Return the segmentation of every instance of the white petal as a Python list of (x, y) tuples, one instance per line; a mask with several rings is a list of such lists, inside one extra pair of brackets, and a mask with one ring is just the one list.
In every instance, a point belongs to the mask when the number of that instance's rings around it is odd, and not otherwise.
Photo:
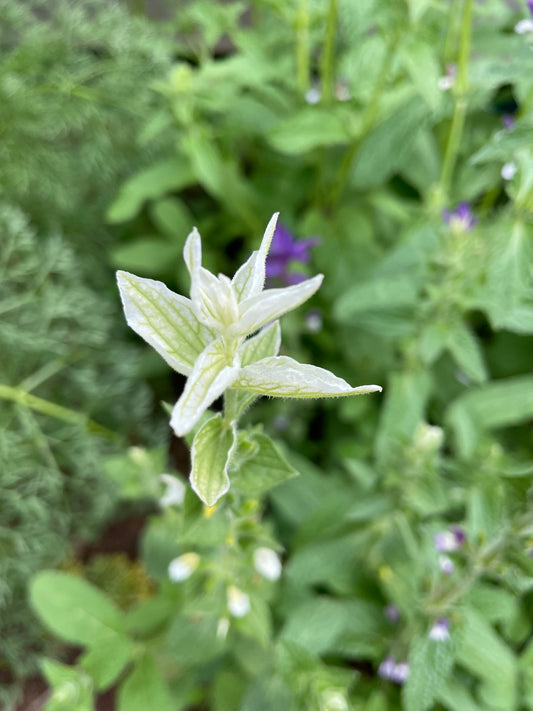
[(217, 277), (202, 267), (198, 272), (197, 285), (194, 292), (193, 307), (198, 318), (202, 323), (220, 333), (224, 334), (232, 324), (238, 321), (239, 314), (237, 296), (231, 282), (227, 276), (221, 274)]
[(173, 410), (170, 424), (176, 435), (183, 436), (191, 430), (206, 409), (233, 383), (239, 372), (239, 359), (237, 353), (229, 364), (222, 339), (217, 339), (209, 344), (198, 358), (191, 374), (187, 381), (184, 391)]
[(352, 388), (347, 382), (322, 368), (307, 364), (302, 364), (291, 358), (284, 356), (277, 356), (263, 359), (241, 369), (238, 379), (231, 386), (236, 389), (242, 388), (268, 396), (294, 398), (307, 398), (336, 397), (369, 393), (383, 390), (379, 385), (368, 385)]
[(244, 301), (239, 304), (240, 318), (235, 328), (235, 335), (247, 335), (254, 332), (262, 326), (277, 319), (281, 316), (297, 307), (310, 298), (319, 288), (324, 276), (320, 274), (299, 284), (285, 288), (273, 289), (268, 289)]
[(189, 235), (186, 241), (183, 252), (184, 260), (192, 279), (194, 274), (198, 272), (201, 266), (201, 259), (202, 255), (201, 246), (201, 237), (196, 227), (195, 226)]
[(253, 252), (249, 258), (237, 271), (232, 281), (240, 302), (258, 294), (262, 291), (265, 280), (265, 264), (268, 253), (275, 230), (279, 212), (273, 215), (268, 224), (263, 237), (261, 245), (259, 250)]
[(200, 323), (194, 312), (190, 300), (169, 290), (162, 282), (139, 277), (124, 271), (119, 271), (116, 276), (128, 325), (158, 352), (172, 368), (184, 375), (188, 375), (192, 372), (196, 359), (214, 337), (213, 332)]

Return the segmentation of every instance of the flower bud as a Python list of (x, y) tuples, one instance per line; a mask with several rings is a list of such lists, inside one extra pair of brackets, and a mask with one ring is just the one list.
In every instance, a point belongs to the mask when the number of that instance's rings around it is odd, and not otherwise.
[(231, 615), (238, 618), (243, 617), (250, 611), (250, 603), (249, 596), (234, 586), (230, 586), (227, 590), (227, 599), (228, 609)]
[(272, 581), (278, 580), (280, 578), (282, 570), (282, 564), (280, 559), (274, 550), (264, 547), (260, 547), (254, 551), (254, 565), (257, 572), (265, 578)]
[(188, 552), (172, 560), (168, 567), (168, 573), (169, 577), (172, 582), (181, 582), (189, 578), (199, 565), (200, 559), (199, 554), (192, 552)]

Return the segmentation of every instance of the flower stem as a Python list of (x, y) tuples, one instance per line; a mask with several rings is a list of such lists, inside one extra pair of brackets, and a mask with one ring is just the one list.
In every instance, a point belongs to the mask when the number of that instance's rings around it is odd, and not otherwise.
[(335, 72), (334, 71), (334, 60), (335, 40), (337, 20), (337, 0), (329, 0), (329, 6), (326, 25), (326, 31), (321, 61), (321, 81), (322, 101), (326, 104), (331, 103), (334, 95)]
[(309, 30), (310, 19), (309, 10), (309, 0), (299, 0), (296, 22), (296, 52), (297, 74), (297, 82), (298, 88), (303, 95), (308, 91), (310, 84), (310, 53)]
[(460, 42), (457, 79), (454, 86), (455, 102), (453, 115), (445, 151), (439, 185), (439, 195), (442, 202), (447, 202), (451, 181), (461, 144), (467, 108), (467, 101), (466, 97), (468, 86), (468, 64), (470, 53), (473, 6), (473, 0), (464, 0), (461, 23)]
[(36, 411), (66, 422), (77, 424), (85, 427), (90, 431), (103, 436), (109, 439), (114, 439), (119, 438), (117, 434), (90, 419), (82, 413), (69, 409), (33, 395), (19, 388), (4, 385), (0, 385), (0, 399), (8, 400), (29, 408)]

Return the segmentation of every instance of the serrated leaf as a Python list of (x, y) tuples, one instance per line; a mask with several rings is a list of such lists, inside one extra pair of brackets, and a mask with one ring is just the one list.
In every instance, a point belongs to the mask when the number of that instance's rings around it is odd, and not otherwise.
[(442, 689), (452, 670), (454, 659), (454, 646), (451, 640), (438, 641), (432, 640), (427, 636), (412, 639), (409, 654), (409, 676), (402, 692), (404, 706), (411, 711), (425, 711), (433, 706), (434, 701)]
[(461, 644), (457, 652), (457, 662), (467, 669), (482, 681), (480, 691), (482, 699), (492, 708), (504, 711), (508, 711), (515, 708), (517, 693), (517, 673), (516, 660), (512, 652), (485, 620), (476, 612), (469, 610), (466, 615)]
[(160, 197), (171, 190), (178, 190), (194, 182), (194, 177), (191, 169), (186, 160), (182, 158), (171, 158), (157, 163), (141, 171), (124, 183), (118, 195), (108, 209), (106, 216), (108, 221), (113, 224), (128, 220), (135, 216), (146, 200)]
[(298, 475), (297, 471), (288, 463), (268, 436), (261, 433), (255, 433), (250, 438), (252, 443), (256, 445), (256, 449), (249, 458), (243, 460), (237, 470), (232, 475), (233, 485), (240, 491), (249, 496), (258, 496), (279, 483)]
[(291, 358), (284, 356), (265, 358), (241, 369), (237, 379), (231, 387), (245, 389), (261, 394), (275, 397), (300, 398), (338, 397), (370, 393), (381, 391), (381, 387), (376, 385), (367, 385), (353, 388), (345, 381), (322, 368), (307, 364), (302, 364)]
[(192, 302), (188, 299), (171, 291), (161, 282), (136, 276), (127, 272), (119, 271), (116, 276), (128, 325), (158, 352), (172, 368), (185, 375), (190, 375), (198, 357), (213, 338), (212, 331), (199, 322), (193, 311)]
[(30, 598), (32, 606), (46, 625), (55, 633), (67, 641), (77, 644), (88, 645), (106, 644), (125, 634), (124, 615), (105, 594), (89, 583), (78, 577), (57, 571), (42, 571), (33, 579), (30, 589)]
[(133, 670), (121, 686), (118, 693), (118, 711), (145, 711), (150, 708), (159, 711), (175, 711), (175, 707), (167, 685), (161, 674), (159, 667), (151, 655), (145, 653), (137, 662)]
[(221, 414), (217, 414), (205, 423), (196, 434), (191, 450), (191, 486), (206, 505), (211, 506), (228, 491), (230, 484), (228, 473), (228, 468), (233, 450), (236, 444), (236, 431), (234, 425), (228, 426), (223, 420)]
[(488, 375), (486, 367), (479, 342), (467, 324), (460, 319), (456, 319), (448, 325), (449, 329), (448, 331), (447, 346), (459, 366), (466, 374), (470, 378), (477, 383), (483, 382), (487, 379)]

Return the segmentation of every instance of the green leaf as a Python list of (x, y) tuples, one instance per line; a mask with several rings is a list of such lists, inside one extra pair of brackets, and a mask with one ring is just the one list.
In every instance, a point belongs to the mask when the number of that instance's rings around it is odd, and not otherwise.
[(129, 270), (140, 271), (148, 275), (158, 275), (175, 265), (178, 257), (178, 253), (174, 245), (158, 237), (143, 237), (131, 241), (127, 244), (114, 247), (110, 252), (111, 263), (117, 268)]
[(33, 579), (30, 589), (30, 599), (33, 607), (43, 621), (53, 632), (69, 642), (90, 646), (112, 642), (125, 631), (124, 618), (121, 612), (107, 596), (97, 588), (80, 578), (57, 571), (42, 571)]
[[(442, 100), (442, 92), (438, 86), (438, 81), (441, 71), (435, 50), (427, 41), (417, 40), (411, 40), (403, 49), (401, 56), (405, 66), (417, 90), (424, 99), (430, 108), (435, 111), (440, 107)], [(410, 11), (413, 9), (410, 5)]]
[(121, 686), (118, 695), (118, 711), (146, 711), (150, 709), (161, 711), (175, 711), (175, 707), (167, 685), (161, 674), (160, 669), (151, 655), (145, 653), (135, 665), (134, 669)]
[(268, 436), (261, 433), (255, 433), (248, 438), (256, 446), (255, 453), (240, 464), (239, 468), (232, 473), (232, 482), (236, 489), (249, 496), (259, 496), (272, 487), (288, 479), (297, 476), (298, 472), (289, 464)]
[(305, 107), (304, 109), (279, 122), (275, 128), (271, 130), (268, 137), (269, 141), (274, 148), (282, 153), (289, 155), (298, 155), (304, 153), (320, 146), (326, 146), (346, 144), (350, 139), (350, 133), (344, 120), (332, 110), (319, 107)]
[(489, 383), (477, 389), (472, 389), (452, 402), (446, 413), (446, 419), (449, 425), (453, 428), (460, 453), (464, 456), (469, 456), (475, 449), (482, 431), (494, 429), (522, 423), (533, 417), (533, 376), (521, 376)]
[(486, 381), (488, 376), (480, 345), (477, 339), (469, 327), (465, 322), (458, 318), (448, 324), (449, 328), (448, 334), (447, 345), (451, 353), (459, 366), (474, 382), (478, 383)]
[(182, 201), (172, 197), (168, 197), (156, 201), (150, 207), (150, 214), (153, 221), (162, 234), (171, 240), (174, 245), (179, 246), (183, 246), (186, 238), (190, 231), (191, 224), (194, 224), (194, 219), (188, 209)]
[(174, 660), (180, 665), (189, 666), (204, 664), (220, 654), (224, 647), (224, 642), (217, 637), (217, 629), (218, 621), (215, 617), (197, 614), (176, 616), (166, 636), (166, 648)]
[(379, 278), (356, 284), (342, 295), (335, 304), (334, 311), (335, 316), (341, 320), (351, 319), (356, 314), (363, 311), (371, 311), (383, 309), (393, 309), (414, 305), (417, 301), (419, 290), (416, 280), (412, 275), (400, 275), (395, 277)]
[(402, 106), (373, 129), (363, 140), (352, 173), (352, 182), (355, 188), (376, 187), (389, 178), (395, 171), (399, 169), (408, 157), (416, 138), (417, 130), (426, 122), (428, 111), (424, 101), (419, 97), (412, 97)]
[(425, 410), (431, 387), (431, 376), (425, 371), (418, 372), (400, 372), (391, 374), (389, 382), (385, 389), (386, 396), (385, 405), (382, 411), (380, 426), (376, 440), (375, 449), (378, 461), (383, 464), (393, 460), (403, 446), (413, 438), (416, 428), (421, 421), (425, 420)]
[(131, 659), (133, 649), (131, 641), (127, 637), (117, 636), (106, 640), (105, 644), (97, 644), (89, 649), (83, 656), (80, 662), (82, 666), (92, 679), (95, 687), (98, 691), (107, 689), (113, 684)]
[(91, 678), (78, 668), (65, 665), (53, 660), (45, 658), (41, 660), (41, 668), (48, 683), (52, 688), (52, 693), (42, 711), (94, 711)]
[(182, 158), (177, 157), (161, 161), (141, 171), (128, 180), (122, 187), (118, 195), (108, 209), (106, 216), (108, 221), (113, 224), (128, 220), (135, 216), (146, 200), (161, 197), (172, 190), (179, 190), (194, 182), (194, 177), (188, 162)]
[(443, 687), (452, 670), (454, 659), (454, 645), (451, 640), (439, 641), (432, 640), (426, 635), (422, 637), (417, 637), (411, 641), (409, 656), (409, 665), (410, 673), (402, 693), (404, 706), (411, 711), (425, 711), (433, 706), (434, 701)]
[(195, 435), (191, 450), (191, 484), (201, 500), (208, 506), (214, 505), (218, 499), (228, 491), (230, 484), (228, 473), (228, 468), (233, 450), (236, 444), (236, 430), (234, 425), (230, 426), (225, 423), (220, 413), (207, 421)]
[(515, 708), (517, 697), (517, 671), (516, 660), (512, 652), (491, 627), (477, 612), (469, 610), (466, 615), (465, 624), (462, 637), (462, 642), (457, 653), (457, 662), (481, 680), (480, 695), (483, 701), (491, 708), (503, 711), (508, 711)]

